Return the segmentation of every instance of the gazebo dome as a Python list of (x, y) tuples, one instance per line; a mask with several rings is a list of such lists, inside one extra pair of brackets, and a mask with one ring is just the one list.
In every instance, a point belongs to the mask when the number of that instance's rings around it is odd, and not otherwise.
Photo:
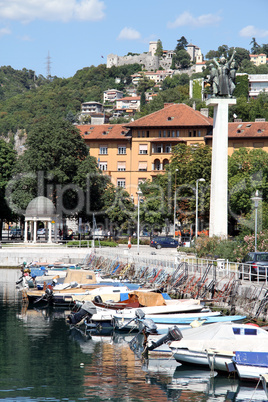
[(39, 216), (40, 218), (43, 217), (51, 217), (55, 215), (56, 211), (55, 212), (55, 207), (51, 200), (43, 196), (39, 196), (32, 200), (28, 205), (26, 209), (25, 216), (26, 217), (31, 217), (35, 216), (35, 217)]

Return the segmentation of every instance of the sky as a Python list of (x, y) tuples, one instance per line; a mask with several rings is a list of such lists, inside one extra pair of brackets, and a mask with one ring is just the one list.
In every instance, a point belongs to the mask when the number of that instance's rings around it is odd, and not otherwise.
[(184, 35), (188, 42), (200, 47), (204, 56), (211, 50), (217, 50), (218, 46), (225, 44), (231, 47), (241, 47), (251, 50), (250, 42), (254, 36), (258, 44), (268, 43), (268, 0), (226, 0), (222, 1), (200, 0), (183, 1), (179, 0), (136, 0), (131, 2), (121, 0), (0, 0), (0, 66), (9, 66), (18, 70), (25, 68), (35, 71), (36, 75), (49, 75), (64, 78), (72, 77), (79, 69), (106, 63), (108, 54), (123, 56), (129, 52), (136, 53), (148, 52), (150, 41), (162, 40), (163, 50), (174, 50), (180, 37)]

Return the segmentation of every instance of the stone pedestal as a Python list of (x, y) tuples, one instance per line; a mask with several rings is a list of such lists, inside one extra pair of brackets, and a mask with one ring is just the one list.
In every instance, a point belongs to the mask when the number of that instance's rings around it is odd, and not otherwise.
[(208, 106), (214, 106), (213, 129), (212, 154), (211, 181), (210, 206), (209, 237), (218, 236), (222, 238), (227, 238), (228, 234), (228, 111), (229, 105), (233, 105), (236, 104), (236, 99), (216, 98), (211, 98), (206, 102)]

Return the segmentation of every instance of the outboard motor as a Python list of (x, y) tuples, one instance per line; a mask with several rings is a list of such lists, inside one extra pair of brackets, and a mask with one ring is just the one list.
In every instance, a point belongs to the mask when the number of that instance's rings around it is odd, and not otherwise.
[(86, 317), (91, 318), (95, 313), (96, 315), (97, 310), (95, 306), (91, 301), (86, 301), (81, 307), (78, 312), (71, 314), (67, 317), (67, 321), (69, 324), (76, 325)]
[(142, 324), (143, 326), (143, 332), (147, 335), (153, 334), (157, 334), (158, 333), (157, 328), (157, 326), (153, 320), (149, 318), (142, 320), (141, 326)]
[(35, 304), (39, 302), (44, 301), (48, 303), (52, 300), (53, 296), (53, 291), (51, 286), (47, 287), (44, 293), (41, 297), (34, 301), (34, 305)]
[(168, 333), (169, 334), (165, 335), (157, 341), (152, 341), (152, 344), (146, 348), (147, 350), (151, 351), (155, 349), (165, 343), (172, 341), (178, 341), (182, 339), (183, 337), (182, 333), (181, 332), (177, 326), (175, 326), (173, 327), (168, 329)]
[(98, 295), (94, 297), (93, 301), (97, 303), (103, 303), (103, 301), (100, 295)]

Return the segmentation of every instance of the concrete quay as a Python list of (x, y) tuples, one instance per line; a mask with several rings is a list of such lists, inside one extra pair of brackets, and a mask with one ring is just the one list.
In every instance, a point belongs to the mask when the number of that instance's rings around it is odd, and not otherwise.
[(103, 255), (106, 258), (122, 257), (124, 260), (128, 258), (138, 259), (141, 258), (152, 258), (161, 260), (172, 259), (175, 263), (175, 259), (178, 254), (177, 249), (163, 249), (157, 250), (148, 246), (140, 245), (138, 250), (136, 245), (133, 245), (129, 251), (126, 245), (122, 244), (115, 248), (105, 247), (101, 248), (81, 247), (68, 247), (58, 244), (46, 245), (35, 244), (37, 245), (30, 244), (26, 245), (21, 243), (13, 246), (6, 246), (2, 245), (0, 249), (0, 268), (12, 267), (16, 268), (25, 262), (29, 263), (34, 261), (35, 262), (51, 263), (60, 262), (72, 264), (81, 264), (84, 260), (86, 256), (96, 251), (99, 256)]
[(4, 268), (11, 267), (16, 268), (25, 262), (29, 263), (32, 262), (52, 263), (59, 262), (67, 263), (76, 264), (82, 263), (86, 256), (91, 252), (91, 248), (69, 248), (62, 246), (30, 246), (18, 245), (20, 246), (8, 247), (2, 247), (0, 250), (0, 267)]

